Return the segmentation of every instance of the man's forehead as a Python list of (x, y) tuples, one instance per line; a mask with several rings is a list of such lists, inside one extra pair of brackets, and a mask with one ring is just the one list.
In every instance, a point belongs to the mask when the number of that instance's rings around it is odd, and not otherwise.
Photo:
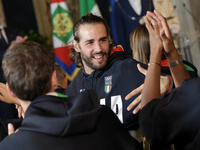
[[(89, 30), (93, 28), (99, 29), (100, 27), (101, 30), (105, 30), (106, 33), (106, 28), (104, 24), (102, 23), (90, 23), (92, 24), (87, 23), (85, 24), (80, 25), (79, 29), (79, 33), (81, 30), (88, 30), (91, 31)], [(98, 25), (98, 28), (97, 27)]]
[(107, 34), (105, 25), (101, 23), (94, 23), (92, 24), (82, 24), (79, 28), (79, 32), (80, 40), (83, 39), (89, 39), (87, 40), (91, 39), (92, 40), (94, 38), (100, 38), (109, 36)]

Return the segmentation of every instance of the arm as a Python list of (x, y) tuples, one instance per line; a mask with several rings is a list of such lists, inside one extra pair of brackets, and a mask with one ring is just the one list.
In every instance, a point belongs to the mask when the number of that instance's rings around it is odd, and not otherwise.
[[(181, 59), (177, 51), (173, 42), (173, 41), (169, 27), (165, 19), (161, 14), (156, 11), (153, 12), (155, 13), (149, 12), (147, 12), (147, 16), (148, 16), (151, 18), (156, 18), (156, 19), (160, 25), (161, 30), (160, 35), (161, 38), (163, 43), (164, 50), (164, 54), (165, 54), (167, 58), (170, 63), (174, 62)], [(183, 80), (188, 79), (190, 78), (189, 74), (184, 65), (181, 61), (180, 63), (174, 66), (175, 67), (170, 67), (170, 70), (176, 87), (179, 87), (181, 84)]]
[[(161, 68), (160, 64), (162, 55), (162, 51), (163, 47), (162, 46), (162, 42), (159, 36), (159, 30), (157, 22), (153, 19), (152, 20), (152, 26), (150, 23), (148, 19), (146, 17), (146, 26), (149, 32), (150, 40), (150, 49), (153, 50), (150, 54), (150, 61), (147, 74), (145, 80), (143, 89), (142, 94), (141, 108), (143, 108), (147, 103), (153, 99), (157, 98), (161, 98), (160, 89), (160, 74)], [(152, 27), (154, 26), (155, 28)], [(155, 86), (152, 86), (153, 85)]]
[[(163, 47), (165, 51), (163, 51), (167, 58), (169, 62), (172, 62), (178, 60), (180, 56), (178, 54), (175, 48), (171, 35), (169, 28), (163, 16), (161, 15), (156, 11), (154, 11), (154, 13), (148, 11), (147, 13), (146, 26), (148, 30), (150, 38), (150, 47), (151, 53), (150, 58), (150, 62), (153, 62), (160, 63)], [(147, 75), (145, 80), (142, 99), (141, 105), (142, 109), (147, 103), (156, 98), (160, 98), (159, 93), (158, 95), (159, 87), (159, 83), (158, 85), (159, 80), (160, 68), (158, 65), (150, 65), (148, 69)], [(170, 68), (175, 84), (176, 87), (180, 86), (183, 80), (190, 78), (190, 77), (185, 67), (184, 67), (183, 63), (180, 63), (175, 66)]]
[[(146, 21), (146, 27), (149, 33), (150, 43), (150, 51), (151, 49), (150, 56), (150, 61), (146, 77), (145, 79), (143, 92), (141, 104), (141, 108), (142, 108), (149, 102), (154, 99), (159, 98), (159, 99), (161, 98), (160, 89), (160, 77), (161, 67), (160, 65), (162, 57), (162, 51), (163, 47), (162, 42), (159, 35), (160, 31), (160, 26), (158, 22), (152, 17), (149, 17), (147, 14)], [(150, 22), (151, 19), (151, 24)]]

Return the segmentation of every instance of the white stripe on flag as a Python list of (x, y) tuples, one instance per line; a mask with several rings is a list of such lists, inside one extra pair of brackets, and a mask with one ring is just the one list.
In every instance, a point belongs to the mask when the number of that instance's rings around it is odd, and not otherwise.
[(98, 16), (102, 16), (98, 6), (99, 5), (95, 4), (92, 9), (91, 12), (93, 14)]
[(65, 2), (61, 2), (59, 3), (55, 3), (51, 4), (51, 13), (52, 15), (58, 6), (59, 5), (64, 9), (68, 11), (69, 11), (68, 7), (67, 7)]
[(65, 2), (61, 2), (59, 3), (61, 7), (62, 7), (66, 10), (69, 11), (69, 10)]
[(64, 43), (59, 39), (55, 36), (53, 36), (53, 44), (54, 48), (56, 48), (61, 47), (65, 45), (65, 43)]
[(74, 36), (71, 36), (67, 43), (62, 42), (62, 41), (55, 36), (53, 36), (53, 44), (54, 48), (56, 48), (61, 47), (65, 45), (72, 45), (73, 37)]
[(51, 5), (51, 14), (53, 14), (56, 9), (58, 5), (58, 3), (54, 3), (52, 4)]

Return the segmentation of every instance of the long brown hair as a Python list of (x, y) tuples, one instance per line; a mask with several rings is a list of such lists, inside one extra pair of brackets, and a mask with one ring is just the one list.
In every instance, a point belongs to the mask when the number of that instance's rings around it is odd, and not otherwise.
[(148, 30), (147, 30), (145, 25), (141, 25), (136, 28), (136, 29), (131, 32), (130, 37), (130, 46), (132, 50), (133, 54), (133, 58), (136, 60), (145, 64), (148, 64), (150, 55), (150, 48), (149, 35)]

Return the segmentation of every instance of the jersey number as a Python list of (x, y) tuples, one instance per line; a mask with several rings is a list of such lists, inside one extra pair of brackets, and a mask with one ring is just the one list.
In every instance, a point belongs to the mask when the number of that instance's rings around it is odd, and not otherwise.
[[(116, 95), (118, 96), (112, 96), (111, 99), (111, 108), (116, 115), (117, 115), (119, 119), (123, 124), (123, 107), (121, 95)], [(100, 104), (102, 105), (106, 105), (106, 103), (105, 98), (101, 98), (103, 99), (100, 99)]]

